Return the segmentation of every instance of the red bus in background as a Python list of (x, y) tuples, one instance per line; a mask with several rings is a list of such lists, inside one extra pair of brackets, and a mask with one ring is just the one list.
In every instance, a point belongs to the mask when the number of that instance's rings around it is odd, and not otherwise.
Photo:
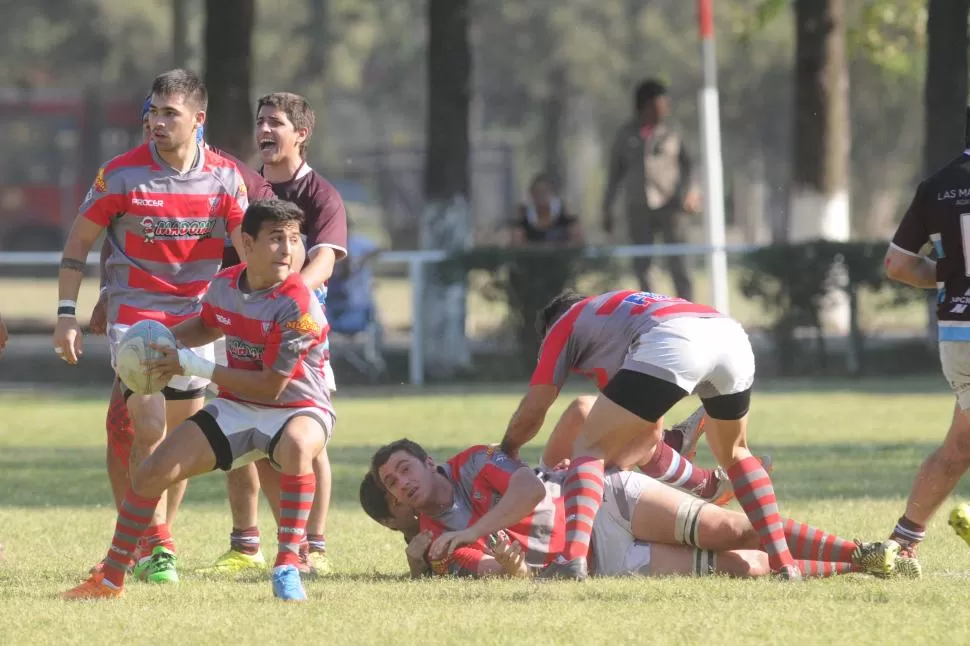
[(61, 249), (64, 238), (76, 215), (78, 206), (89, 188), (101, 163), (141, 142), (141, 97), (110, 98), (95, 92), (44, 88), (12, 89), (0, 88), (0, 229), (0, 249), (8, 251), (52, 251)]

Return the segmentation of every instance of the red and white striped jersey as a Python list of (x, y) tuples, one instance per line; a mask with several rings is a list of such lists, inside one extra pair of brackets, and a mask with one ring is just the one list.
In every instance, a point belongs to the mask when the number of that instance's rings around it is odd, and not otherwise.
[(621, 367), (631, 346), (644, 334), (664, 320), (680, 317), (695, 317), (708, 318), (725, 316), (711, 307), (693, 303), (684, 299), (645, 292), (628, 290), (610, 292), (587, 298), (569, 309), (548, 331), (541, 348), (537, 367), (531, 378), (531, 385), (554, 385), (561, 389), (570, 373), (577, 373), (593, 379), (601, 390)]
[(107, 279), (105, 284), (109, 322), (130, 325), (144, 319), (154, 319), (170, 326), (197, 314), (208, 285), (220, 268), (225, 240), (240, 223), (249, 202), (244, 180), (234, 163), (201, 146), (196, 163), (185, 174), (174, 171), (158, 154), (153, 143), (148, 142), (113, 159), (102, 167), (80, 208), (80, 215), (106, 228), (112, 250), (106, 264)]

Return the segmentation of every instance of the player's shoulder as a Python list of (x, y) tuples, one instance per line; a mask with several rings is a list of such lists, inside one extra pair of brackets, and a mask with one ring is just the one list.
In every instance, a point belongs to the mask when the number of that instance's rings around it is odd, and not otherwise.
[(216, 274), (210, 284), (210, 292), (213, 288), (220, 289), (238, 289), (238, 285), (239, 279), (246, 266), (244, 262), (228, 268), (223, 269)]
[(304, 333), (318, 335), (325, 329), (328, 324), (322, 307), (314, 294), (307, 286), (298, 272), (292, 272), (289, 277), (274, 290), (273, 297), (279, 304), (278, 311), (278, 318), (285, 321), (284, 326)]
[(307, 166), (309, 170), (306, 176), (307, 187), (315, 198), (324, 201), (335, 198), (340, 199), (339, 192), (333, 184), (316, 170)]
[(141, 167), (153, 165), (155, 164), (149, 145), (146, 143), (124, 152), (112, 158), (103, 164), (100, 171), (104, 175), (110, 175), (116, 172), (135, 167)]
[(203, 147), (205, 157), (205, 165), (210, 168), (225, 168), (236, 171), (241, 173), (240, 166), (244, 165), (242, 161), (235, 157), (225, 151), (208, 146)]
[(465, 466), (479, 469), (490, 463), (502, 463), (513, 460), (494, 445), (490, 445), (481, 444), (474, 445), (453, 456), (448, 462), (455, 472), (460, 472)]

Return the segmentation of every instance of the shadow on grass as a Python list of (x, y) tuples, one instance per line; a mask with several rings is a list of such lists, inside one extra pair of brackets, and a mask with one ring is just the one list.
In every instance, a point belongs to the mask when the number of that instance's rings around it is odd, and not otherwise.
[[(758, 445), (758, 453), (770, 453), (774, 459), (775, 469), (773, 477), (780, 500), (804, 500), (854, 498), (892, 499), (906, 497), (919, 464), (937, 446), (931, 443), (909, 443), (812, 445), (803, 447)], [(0, 452), (0, 505), (11, 507), (81, 507), (112, 504), (104, 470), (104, 449), (84, 448), (9, 447)], [(334, 505), (357, 506), (360, 481), (368, 466), (376, 445), (354, 445), (335, 448), (331, 451)], [(187, 504), (226, 505), (225, 479), (221, 473), (212, 473), (195, 479), (189, 484), (186, 500)], [(442, 461), (467, 447), (427, 445), (432, 454)], [(533, 464), (537, 461), (539, 447), (527, 447), (522, 456)], [(710, 465), (710, 457), (702, 455), (699, 461), (702, 465)], [(958, 490), (970, 495), (970, 482)]]

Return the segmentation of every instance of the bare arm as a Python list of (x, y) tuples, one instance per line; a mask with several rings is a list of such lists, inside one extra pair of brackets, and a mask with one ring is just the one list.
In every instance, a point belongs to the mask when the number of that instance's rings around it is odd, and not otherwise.
[(332, 276), (336, 261), (336, 254), (333, 248), (329, 247), (320, 247), (313, 254), (309, 261), (300, 273), (304, 282), (311, 291), (314, 291), (323, 285)]
[(76, 218), (64, 247), (58, 278), (58, 300), (76, 301), (78, 296), (86, 264), (87, 257), (103, 229), (100, 225), (85, 217)]
[(892, 245), (888, 250), (885, 259), (886, 274), (891, 279), (917, 288), (932, 289), (936, 288), (936, 262), (924, 256), (911, 254)]
[(533, 439), (541, 428), (547, 412), (558, 396), (558, 389), (551, 385), (534, 385), (529, 388), (512, 417), (509, 423), (501, 444), (501, 450), (508, 455), (516, 457), (520, 448)]
[(111, 245), (106, 236), (103, 240), (100, 253), (99, 264), (99, 270), (100, 286), (103, 290), (105, 286), (107, 278), (106, 269), (106, 263), (111, 254)]
[(245, 263), (245, 252), (242, 240), (241, 226), (237, 226), (230, 234), (230, 240), (239, 258), (240, 263)]
[(469, 528), (474, 540), (514, 525), (532, 513), (537, 505), (544, 499), (546, 492), (544, 485), (531, 467), (526, 466), (518, 469), (510, 478), (508, 488), (498, 503)]
[(182, 322), (171, 328), (176, 340), (184, 346), (190, 348), (203, 346), (213, 342), (223, 336), (222, 329), (207, 327), (201, 316), (197, 316)]

